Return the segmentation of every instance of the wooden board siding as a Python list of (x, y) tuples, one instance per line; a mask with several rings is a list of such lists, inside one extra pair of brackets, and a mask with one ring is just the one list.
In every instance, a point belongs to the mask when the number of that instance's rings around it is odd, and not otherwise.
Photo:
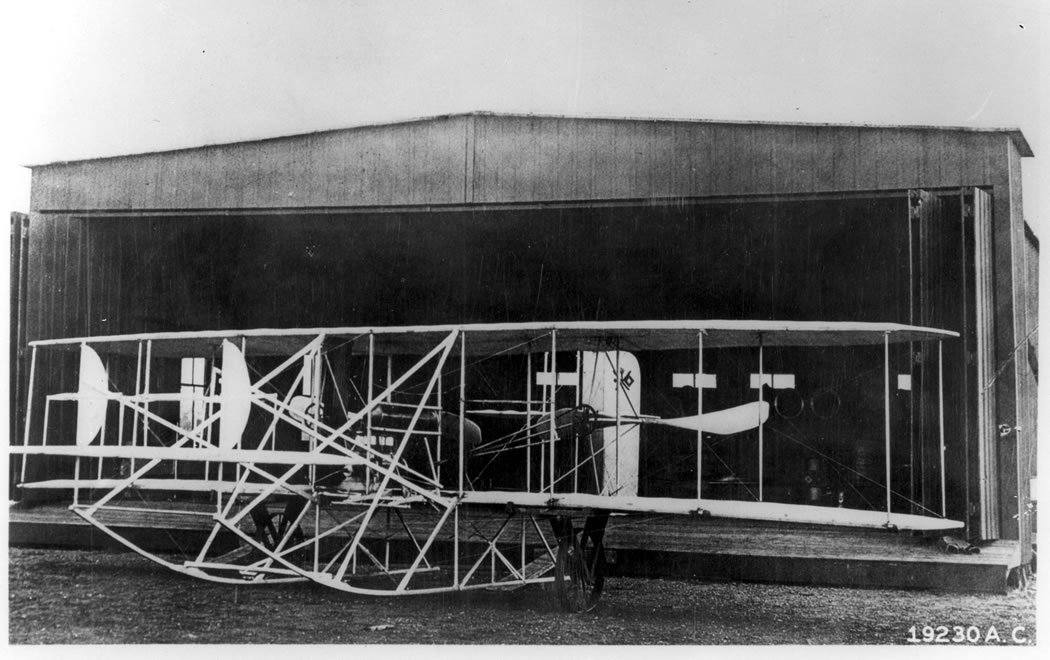
[[(1028, 508), (1031, 503), (1030, 479), (1035, 473), (1036, 417), (1036, 382), (1027, 359), (1028, 334), (1039, 320), (1028, 318), (1028, 287), (1037, 284), (1030, 281), (1026, 261), (1028, 248), (1023, 211), (1021, 183), (1021, 154), (1013, 143), (1005, 144), (1009, 166), (1008, 178), (1003, 187), (1008, 191), (1009, 214), (1002, 216), (997, 227), (1009, 226), (1009, 278), (1012, 282), (1009, 308), (1004, 307), (1002, 314), (1009, 314), (1012, 327), (1002, 329), (1003, 341), (1007, 332), (1011, 333), (1008, 350), (1003, 346), (997, 346), (997, 364), (1005, 367), (999, 379), (1007, 382), (1001, 385), (997, 382), (997, 389), (1014, 390), (1015, 411), (1013, 417), (1014, 432), (1007, 436), (1001, 449), (1011, 460), (1005, 468), (1012, 471), (1012, 479), (1001, 474), (1004, 486), (1010, 494), (1016, 496), (1003, 510), (1004, 524), (1011, 533), (1003, 537), (1021, 540), (1025, 562), (1031, 557), (1034, 519), (1034, 508)], [(997, 253), (997, 266), (1006, 261)], [(1011, 423), (1008, 413), (1001, 422)]]
[(465, 116), (438, 120), (345, 130), (233, 144), (66, 163), (33, 168), (31, 208), (35, 211), (238, 208), (292, 208), (310, 206), (369, 206), (464, 203)]
[(358, 207), (633, 199), (954, 187), (1006, 181), (1005, 143), (1016, 144), (1011, 132), (902, 127), (823, 126), (685, 121), (567, 118), (473, 114), (189, 149), (38, 166), (33, 169), (32, 210), (42, 212), (87, 211)]
[(735, 195), (947, 187), (985, 184), (1005, 164), (999, 152), (1004, 134), (905, 128), (827, 127), (779, 125), (536, 118), (513, 121), (497, 116), (476, 117), (474, 200), (479, 202), (504, 203), (562, 200), (633, 199)]

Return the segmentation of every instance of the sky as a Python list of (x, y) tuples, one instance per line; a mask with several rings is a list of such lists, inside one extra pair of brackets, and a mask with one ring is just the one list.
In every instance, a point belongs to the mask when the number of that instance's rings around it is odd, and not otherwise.
[(28, 210), (28, 176), (22, 165), (251, 139), (470, 110), (588, 116), (657, 117), (1022, 128), (1038, 157), (1023, 162), (1027, 218), (1038, 231), (1050, 221), (1042, 154), (1050, 109), (1050, 4), (1041, 0), (885, 2), (774, 0), (616, 2), (612, 1), (445, 2), (253, 1), (40, 0), (5, 4), (7, 90), (1, 203), (9, 210)]

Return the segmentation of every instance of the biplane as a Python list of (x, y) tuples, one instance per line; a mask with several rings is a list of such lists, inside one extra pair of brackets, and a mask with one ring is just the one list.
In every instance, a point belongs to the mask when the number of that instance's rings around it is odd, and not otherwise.
[[(256, 585), (306, 581), (350, 593), (395, 596), (550, 584), (564, 609), (583, 612), (597, 605), (607, 569), (604, 536), (610, 520), (633, 515), (672, 515), (927, 531), (962, 527), (941, 512), (905, 513), (893, 509), (890, 347), (951, 340), (955, 332), (896, 324), (752, 321), (629, 321), (178, 332), (33, 341), (24, 437), (11, 451), (21, 457), (19, 486), (25, 491), (69, 493), (71, 512), (132, 550), (181, 574), (216, 582)], [(878, 378), (858, 428), (883, 437), (886, 461), (878, 481), (886, 500), (858, 506), (828, 506), (792, 500), (763, 489), (767, 426), (784, 408), (769, 395), (768, 354), (779, 349), (809, 355), (822, 351), (859, 350)], [(178, 557), (150, 551), (131, 539), (122, 526), (128, 515), (201, 519), (207, 531)], [(746, 444), (758, 452), (757, 477), (743, 499), (712, 495), (713, 468), (727, 465), (715, 447)], [(666, 442), (686, 451), (673, 460), (692, 481), (661, 492), (646, 479), (642, 448), (661, 453)], [(704, 405), (727, 377), (711, 367), (749, 359), (751, 384), (735, 390), (733, 405)], [(36, 392), (39, 360), (77, 364), (75, 391)], [(680, 415), (644, 410), (643, 377), (648, 388), (677, 387)], [(942, 501), (944, 490), (943, 392), (941, 385), (939, 452)]]

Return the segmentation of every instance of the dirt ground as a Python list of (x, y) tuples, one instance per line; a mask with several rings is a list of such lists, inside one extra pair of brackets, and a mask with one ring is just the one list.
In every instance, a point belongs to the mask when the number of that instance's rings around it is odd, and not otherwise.
[(9, 640), (11, 644), (213, 643), (582, 644), (937, 644), (938, 626), (946, 626), (941, 645), (970, 644), (977, 633), (982, 641), (1035, 644), (1036, 583), (1005, 595), (968, 595), (926, 592), (623, 578), (609, 578), (601, 605), (592, 613), (571, 616), (559, 612), (553, 598), (540, 586), (511, 593), (480, 593), (385, 599), (352, 596), (305, 584), (236, 588), (182, 577), (135, 555), (126, 553), (11, 548), (9, 552)]

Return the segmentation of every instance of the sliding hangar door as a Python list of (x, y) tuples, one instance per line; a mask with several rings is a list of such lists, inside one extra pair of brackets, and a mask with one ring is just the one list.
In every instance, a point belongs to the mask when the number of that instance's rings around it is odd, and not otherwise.
[[(829, 347), (705, 350), (704, 412), (758, 399), (759, 372), (767, 378), (761, 395), (772, 407), (764, 429), (704, 438), (702, 497), (764, 500), (877, 509), (885, 509), (885, 373), (890, 372), (891, 507), (898, 512), (942, 514), (967, 521), (970, 536), (998, 536), (992, 388), (991, 340), (990, 199), (979, 189), (720, 200), (490, 207), (362, 212), (349, 211), (45, 217), (33, 230), (28, 248), (50, 246), (35, 265), (57, 276), (28, 299), (42, 308), (33, 336), (67, 336), (179, 330), (584, 320), (747, 319), (887, 322), (931, 326), (960, 332), (961, 338), (939, 344), (890, 346), (888, 365), (882, 347)], [(696, 495), (695, 436), (646, 428), (641, 435), (639, 495)], [(697, 391), (679, 378), (696, 370), (696, 351), (639, 355), (640, 413), (672, 417), (696, 414)], [(42, 356), (39, 378), (74, 378), (76, 357)], [(186, 366), (175, 362), (153, 368), (153, 391), (177, 387)], [(58, 411), (47, 422), (57, 430), (73, 424), (75, 413)], [(58, 391), (46, 382), (36, 390)]]

